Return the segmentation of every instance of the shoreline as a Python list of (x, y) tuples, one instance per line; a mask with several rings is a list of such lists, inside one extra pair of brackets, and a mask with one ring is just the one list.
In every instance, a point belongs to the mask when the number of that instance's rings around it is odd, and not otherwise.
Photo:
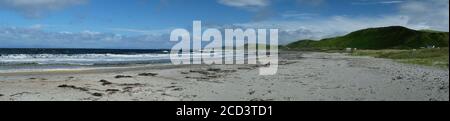
[(148, 69), (155, 69), (162, 68), (160, 69), (169, 68), (176, 68), (180, 66), (188, 66), (186, 65), (173, 65), (165, 63), (163, 64), (148, 64), (127, 66), (113, 67), (92, 67), (86, 68), (66, 69), (36, 69), (28, 70), (13, 72), (0, 72), (0, 76), (12, 76), (16, 75), (16, 76), (33, 74), (35, 75), (39, 75), (39, 74), (43, 75), (48, 74), (72, 74), (74, 73), (79, 74), (98, 73), (114, 72), (119, 71), (143, 70)]
[(399, 63), (392, 60), (367, 57), (358, 57), (335, 53), (301, 52), (292, 52), (286, 51), (281, 53), (278, 74), (271, 76), (258, 76), (259, 65), (178, 65), (162, 64), (148, 65), (141, 67), (131, 67), (70, 71), (31, 72), (15, 73), (0, 73), (0, 101), (17, 101), (21, 100), (48, 101), (380, 101), (384, 100), (395, 101), (448, 101), (449, 70)]

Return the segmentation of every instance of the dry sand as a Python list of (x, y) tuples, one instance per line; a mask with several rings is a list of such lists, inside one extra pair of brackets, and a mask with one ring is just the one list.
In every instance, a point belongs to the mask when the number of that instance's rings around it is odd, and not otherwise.
[(103, 69), (83, 71), (10, 73), (0, 73), (0, 101), (121, 101), (385, 101), (449, 101), (449, 70), (415, 65), (397, 63), (387, 59), (379, 59), (368, 57), (354, 57), (343, 54), (287, 52), (283, 52), (280, 56), (280, 66), (277, 74), (272, 76), (258, 76), (259, 70), (255, 65), (183, 65), (179, 66), (169, 65), (156, 65), (141, 67), (134, 67), (115, 69)]

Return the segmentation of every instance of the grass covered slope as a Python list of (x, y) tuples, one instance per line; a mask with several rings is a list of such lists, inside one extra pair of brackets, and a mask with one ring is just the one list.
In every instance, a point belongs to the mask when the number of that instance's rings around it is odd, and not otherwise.
[(359, 50), (355, 51), (351, 54), (355, 56), (370, 56), (378, 58), (387, 58), (395, 60), (399, 62), (422, 65), (440, 67), (444, 68), (448, 68), (449, 66), (449, 49), (447, 48), (442, 48), (440, 49), (436, 48), (434, 49), (430, 49), (408, 50)]
[(399, 26), (390, 26), (392, 27), (372, 28), (356, 31), (344, 36), (324, 39), (319, 41), (311, 40), (303, 40), (292, 43), (286, 46), (289, 49), (341, 49), (348, 48), (371, 49), (404, 49), (425, 47), (429, 46), (444, 47), (448, 47), (449, 43), (448, 44), (449, 39), (448, 32), (426, 31), (418, 31)]

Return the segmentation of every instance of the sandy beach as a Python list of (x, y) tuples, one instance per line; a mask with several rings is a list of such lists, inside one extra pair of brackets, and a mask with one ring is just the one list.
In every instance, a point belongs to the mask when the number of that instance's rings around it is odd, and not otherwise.
[(258, 76), (258, 65), (162, 65), (151, 65), (139, 67), (132, 67), (109, 69), (81, 70), (42, 72), (0, 73), (0, 101), (449, 101), (449, 70), (422, 66), (398, 63), (388, 59), (382, 59), (367, 57), (358, 57), (337, 53), (295, 52), (282, 52), (280, 56), (280, 66), (276, 75), (268, 76)]

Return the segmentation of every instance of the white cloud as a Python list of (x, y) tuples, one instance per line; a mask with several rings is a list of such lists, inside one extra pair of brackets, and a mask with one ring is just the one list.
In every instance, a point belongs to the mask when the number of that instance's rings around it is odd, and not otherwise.
[(156, 30), (145, 30), (141, 29), (125, 28), (110, 28), (110, 30), (118, 32), (124, 32), (137, 34), (144, 35), (161, 35), (163, 34), (170, 33), (172, 29), (168, 29)]
[(288, 11), (283, 13), (282, 12), (281, 17), (282, 17), (286, 19), (313, 19), (314, 17), (318, 17), (319, 15), (320, 14), (312, 13), (304, 13), (293, 11)]
[(382, 4), (388, 5), (393, 4), (400, 4), (406, 2), (402, 0), (381, 0), (383, 1), (377, 0), (361, 0), (359, 1), (353, 2), (350, 4), (357, 5), (367, 5)]
[(27, 17), (32, 18), (42, 17), (45, 13), (57, 10), (76, 5), (79, 5), (87, 2), (89, 0), (0, 0), (0, 8), (10, 10), (16, 11), (22, 14)]
[(409, 22), (409, 24), (418, 24), (427, 25), (434, 29), (445, 31), (449, 31), (449, 0), (429, 0), (425, 1), (421, 0), (413, 0), (406, 2), (399, 7), (400, 13), (401, 14), (407, 16), (411, 18)]
[(403, 3), (405, 1), (383, 1), (379, 3), (383, 4), (394, 4)]
[[(289, 18), (298, 18), (294, 20), (287, 19), (268, 21), (263, 21), (222, 25), (211, 25), (208, 27), (221, 28), (253, 28), (280, 29), (280, 43), (284, 44), (303, 39), (319, 39), (343, 35), (361, 29), (374, 27), (397, 26), (403, 26), (414, 29), (431, 29), (444, 31), (448, 31), (449, 27), (449, 0), (430, 0), (426, 1), (420, 0), (410, 0), (408, 1), (377, 1), (377, 4), (389, 4), (398, 6), (398, 11), (381, 15), (349, 16), (342, 15), (328, 16), (322, 16), (319, 14), (298, 12), (294, 11), (290, 12), (282, 13), (280, 17)], [(171, 44), (167, 40), (170, 29), (162, 31), (152, 30), (145, 30), (125, 28), (111, 28), (112, 31), (135, 33), (136, 36), (125, 36), (114, 34), (89, 31), (79, 32), (46, 32), (41, 29), (32, 29), (35, 28), (41, 28), (44, 26), (37, 24), (27, 28), (0, 28), (0, 42), (6, 43), (0, 46), (11, 45), (21, 46), (25, 43), (31, 47), (49, 47), (47, 45), (58, 47), (65, 46), (71, 47), (112, 48), (170, 48)], [(244, 8), (258, 7), (262, 8), (270, 6), (270, 0), (219, 0), (219, 3), (233, 7)], [(36, 6), (34, 7), (27, 8), (31, 10), (37, 8), (41, 11), (57, 10), (71, 5), (55, 5), (60, 7), (53, 8), (51, 7), (45, 7), (44, 3), (51, 3), (55, 1), (74, 1), (72, 0), (37, 0), (29, 3), (34, 5), (27, 5), (24, 3), (15, 9), (19, 11), (26, 12), (26, 10), (21, 10), (17, 8), (27, 9), (22, 6)], [(323, 0), (316, 1), (310, 0), (298, 0), (299, 3), (308, 4), (322, 4)], [(0, 0), (0, 7), (5, 6), (6, 1), (14, 1), (12, 0)], [(52, 1), (39, 3), (35, 1)], [(29, 0), (14, 0), (23, 2)], [(36, 7), (38, 3), (44, 6)], [(315, 19), (303, 19), (312, 17)], [(8, 5), (10, 10), (12, 5)]]
[(173, 45), (168, 40), (169, 36), (168, 34), (156, 35), (146, 35), (126, 36), (118, 34), (97, 32), (89, 30), (78, 32), (55, 32), (45, 31), (40, 29), (26, 28), (11, 27), (7, 28), (0, 28), (0, 48), (3, 47), (9, 48), (12, 47), (29, 47), (34, 48), (38, 47), (47, 48), (108, 48), (135, 48), (140, 49), (163, 48), (169, 48)]
[(235, 7), (247, 8), (248, 7), (265, 7), (269, 5), (270, 3), (270, 1), (268, 0), (219, 0), (218, 2), (225, 5)]
[(233, 25), (242, 28), (252, 28), (279, 29), (279, 40), (281, 44), (287, 44), (298, 40), (307, 39), (319, 39), (344, 35), (357, 30), (376, 27), (397, 26), (404, 26), (413, 29), (431, 29), (431, 27), (426, 25), (417, 24), (413, 24), (409, 23), (410, 18), (406, 16), (398, 16), (392, 15), (394, 16), (368, 17), (357, 17), (341, 16), (325, 17), (318, 19), (306, 19), (291, 21), (272, 21), (258, 22), (238, 24)]
[(40, 29), (44, 28), (44, 25), (40, 24), (35, 24), (29, 27), (32, 29)]

